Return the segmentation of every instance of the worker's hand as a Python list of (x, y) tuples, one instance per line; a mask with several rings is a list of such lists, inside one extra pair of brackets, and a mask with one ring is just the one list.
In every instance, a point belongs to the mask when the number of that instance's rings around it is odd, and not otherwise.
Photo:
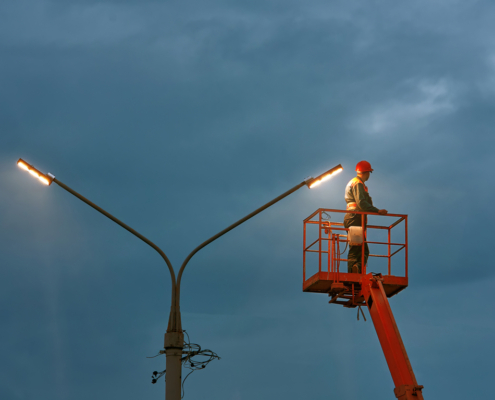
[(382, 209), (377, 212), (381, 215), (385, 215), (389, 212), (387, 210), (383, 209)]

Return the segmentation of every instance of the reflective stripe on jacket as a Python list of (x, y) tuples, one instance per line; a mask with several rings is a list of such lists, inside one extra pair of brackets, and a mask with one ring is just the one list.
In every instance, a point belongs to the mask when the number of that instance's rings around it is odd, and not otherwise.
[(354, 177), (347, 185), (345, 191), (345, 198), (347, 205), (347, 211), (358, 211), (379, 212), (378, 208), (374, 207), (372, 202), (372, 198), (368, 195), (368, 189), (364, 183), (359, 177)]

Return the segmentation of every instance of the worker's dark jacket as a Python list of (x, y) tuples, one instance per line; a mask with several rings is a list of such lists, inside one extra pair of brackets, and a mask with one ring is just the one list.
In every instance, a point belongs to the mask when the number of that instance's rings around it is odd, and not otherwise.
[[(347, 209), (348, 213), (345, 215), (344, 224), (347, 228), (350, 226), (361, 226), (361, 214), (352, 213), (352, 211), (358, 211), (377, 212), (380, 210), (373, 206), (372, 199), (368, 193), (368, 189), (364, 183), (359, 177), (354, 177), (347, 185), (345, 191), (345, 200), (347, 204)], [(367, 219), (365, 215), (365, 225)]]
[[(361, 214), (354, 213), (351, 211), (379, 212), (378, 208), (374, 207), (371, 198), (368, 193), (368, 189), (364, 183), (359, 177), (355, 177), (347, 184), (345, 192), (345, 198), (347, 205), (347, 212), (344, 218), (344, 224), (345, 228), (349, 228), (351, 226), (362, 226), (362, 218), (364, 221), (364, 227), (366, 227), (367, 221), (367, 215), (362, 216)], [(348, 259), (348, 272), (357, 272), (361, 273), (362, 269), (362, 245), (355, 246), (349, 246)], [(367, 243), (364, 243), (364, 262), (366, 265), (369, 254), (369, 248)], [(353, 271), (353, 267), (358, 269), (357, 271)]]

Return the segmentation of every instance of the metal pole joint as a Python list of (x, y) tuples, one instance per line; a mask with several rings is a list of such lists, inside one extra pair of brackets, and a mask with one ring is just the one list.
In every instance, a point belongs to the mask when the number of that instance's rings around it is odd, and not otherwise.
[(184, 334), (181, 332), (166, 332), (164, 336), (164, 345), (165, 349), (179, 348), (181, 349), (183, 348), (184, 340)]

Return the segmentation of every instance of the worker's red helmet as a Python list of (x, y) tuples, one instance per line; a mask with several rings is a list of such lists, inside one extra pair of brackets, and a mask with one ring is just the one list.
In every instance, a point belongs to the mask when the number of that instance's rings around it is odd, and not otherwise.
[(359, 172), (372, 172), (373, 170), (370, 163), (366, 161), (361, 161), (357, 163), (356, 167), (356, 171)]

